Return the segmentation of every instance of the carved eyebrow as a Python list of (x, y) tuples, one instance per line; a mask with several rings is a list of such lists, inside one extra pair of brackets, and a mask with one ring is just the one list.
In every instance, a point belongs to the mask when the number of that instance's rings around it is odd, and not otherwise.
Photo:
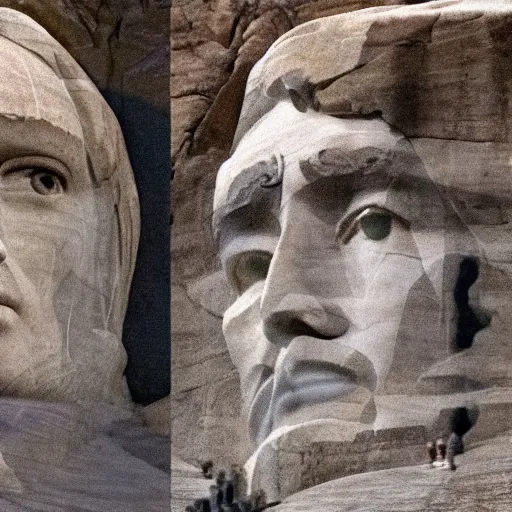
[(230, 184), (226, 200), (213, 212), (212, 223), (213, 232), (215, 243), (219, 244), (222, 229), (225, 224), (229, 224), (235, 213), (242, 209), (262, 203), (267, 204), (275, 199), (277, 193), (280, 198), (284, 168), (284, 164), (282, 155), (273, 155), (268, 160), (260, 161), (240, 171)]
[(393, 159), (395, 153), (391, 150), (384, 150), (371, 146), (367, 146), (351, 151), (347, 151), (336, 147), (324, 149), (308, 159), (299, 162), (301, 172), (308, 182), (314, 181), (318, 178), (357, 175), (373, 175), (378, 173), (390, 174), (390, 169)]

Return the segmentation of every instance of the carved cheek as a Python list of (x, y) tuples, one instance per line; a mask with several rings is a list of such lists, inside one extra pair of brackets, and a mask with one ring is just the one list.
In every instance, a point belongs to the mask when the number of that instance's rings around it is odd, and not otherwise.
[[(31, 324), (39, 324), (41, 313), (48, 320), (54, 316), (55, 308), (62, 310), (62, 321), (67, 322), (70, 305), (84, 295), (77, 285), (87, 290), (97, 290), (99, 304), (105, 300), (104, 291), (113, 289), (107, 274), (112, 270), (105, 260), (100, 262), (99, 254), (105, 244), (110, 248), (112, 243), (107, 237), (100, 240), (99, 231), (105, 230), (111, 223), (99, 220), (97, 207), (91, 190), (83, 193), (57, 197), (55, 201), (38, 197), (34, 200), (18, 194), (4, 194), (0, 196), (0, 237), (6, 248), (7, 257), (5, 264), (12, 272), (22, 291), (24, 308), (23, 318)], [(109, 228), (110, 239), (115, 239), (116, 233)], [(109, 309), (104, 304), (103, 309)]]
[(223, 330), (230, 355), (240, 375), (242, 392), (245, 399), (250, 400), (255, 392), (258, 383), (253, 381), (258, 373), (257, 369), (264, 367), (273, 369), (279, 350), (266, 339), (263, 333), (260, 312), (260, 303), (263, 290), (264, 282), (258, 282), (237, 299), (224, 314)]

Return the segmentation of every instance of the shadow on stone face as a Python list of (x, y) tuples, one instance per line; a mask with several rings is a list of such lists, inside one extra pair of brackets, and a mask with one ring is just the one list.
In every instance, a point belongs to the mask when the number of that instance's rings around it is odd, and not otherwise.
[(102, 93), (119, 120), (132, 166), (139, 195), (141, 214), (141, 235), (136, 264), (123, 331), (123, 342), (128, 355), (126, 375), (133, 401), (146, 405), (166, 396), (170, 391), (170, 223), (170, 119), (148, 103), (108, 90), (103, 89)]
[(479, 319), (469, 304), (469, 288), (477, 281), (479, 273), (478, 263), (475, 258), (464, 258), (460, 264), (459, 273), (454, 291), (454, 299), (458, 313), (457, 329), (454, 350), (459, 351), (471, 347), (475, 334), (488, 325), (489, 321)]
[(478, 410), (475, 406), (474, 410), (470, 411), (465, 407), (458, 407), (452, 411), (451, 418), (451, 430), (461, 437), (467, 433), (474, 425), (478, 418)]

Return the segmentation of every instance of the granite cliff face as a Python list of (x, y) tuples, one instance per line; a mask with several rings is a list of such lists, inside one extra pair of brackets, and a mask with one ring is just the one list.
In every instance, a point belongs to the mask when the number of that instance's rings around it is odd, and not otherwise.
[(166, 14), (169, 7), (166, 2), (155, 0), (146, 1), (62, 0), (44, 3), (28, 0), (1, 0), (0, 5), (20, 11), (29, 16), (41, 25), (69, 51), (99, 89), (109, 89), (123, 95), (141, 98), (162, 111), (168, 111), (168, 51), (169, 19)]

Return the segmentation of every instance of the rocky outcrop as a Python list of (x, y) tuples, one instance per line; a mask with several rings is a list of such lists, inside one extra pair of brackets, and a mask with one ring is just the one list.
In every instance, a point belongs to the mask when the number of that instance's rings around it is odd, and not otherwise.
[(0, 0), (0, 6), (12, 8), (28, 15), (40, 24), (65, 47), (83, 68), (99, 89), (109, 89), (125, 95), (139, 98), (164, 112), (168, 112), (168, 63), (169, 27), (168, 8), (162, 0), (129, 0), (125, 2), (114, 0), (65, 0), (43, 3), (32, 0)]
[(198, 468), (183, 461), (178, 458), (173, 456), (171, 460), (171, 466), (172, 470), (171, 479), (171, 512), (183, 512), (187, 506), (196, 500), (204, 498), (209, 496), (209, 488), (215, 482), (211, 479), (206, 479)]
[[(342, 440), (346, 435), (346, 426), (333, 422), (313, 425), (309, 428), (300, 428), (291, 431), (261, 446), (246, 466), (253, 470), (248, 475), (251, 482), (251, 492), (264, 488), (269, 502), (279, 501), (300, 491), (328, 481), (351, 475), (422, 463), (425, 459), (425, 447), (428, 440), (428, 432), (423, 426), (386, 429), (377, 431), (369, 430), (360, 431), (352, 439)], [(335, 442), (336, 430), (340, 439)], [(329, 441), (321, 440), (328, 437), (334, 440)]]
[(0, 509), (5, 512), (46, 510), (59, 511), (79, 510), (98, 511), (169, 511), (169, 466), (170, 452), (167, 438), (150, 434), (140, 421), (124, 410), (104, 405), (85, 406), (2, 398), (0, 402), (1, 421), (0, 428)]
[(512, 508), (512, 490), (510, 478), (510, 466), (512, 462), (512, 445), (510, 435), (503, 435), (485, 443), (469, 446), (465, 453), (456, 458), (457, 471), (433, 469), (429, 464), (417, 465), (355, 475), (331, 481), (296, 494), (287, 499), (280, 505), (272, 509), (278, 512), (311, 512), (315, 511), (330, 512), (378, 512), (386, 510), (414, 512), (479, 512), (485, 510), (496, 512), (506, 512)]

